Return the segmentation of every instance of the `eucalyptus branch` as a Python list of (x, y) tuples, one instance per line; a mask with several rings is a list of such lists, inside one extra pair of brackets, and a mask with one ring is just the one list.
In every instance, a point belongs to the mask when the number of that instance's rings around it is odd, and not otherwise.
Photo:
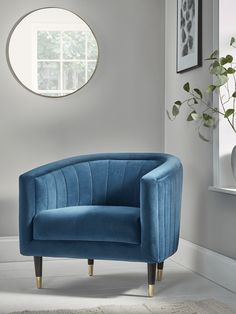
[(221, 103), (224, 113), (222, 113), (227, 120), (234, 132), (236, 132), (236, 130), (234, 126), (233, 121), (232, 123), (227, 115), (226, 117), (226, 110), (224, 106), (224, 104), (222, 101), (221, 91), (220, 93), (220, 99)]
[[(190, 88), (189, 82), (184, 84), (183, 89), (189, 95), (184, 101), (176, 100), (172, 108), (172, 118), (169, 112), (167, 112), (170, 119), (173, 120), (179, 115), (181, 107), (186, 105), (191, 110), (186, 119), (189, 123), (193, 121), (198, 125), (198, 133), (201, 139), (208, 141), (200, 132), (204, 128), (213, 129), (220, 117), (226, 119), (229, 125), (236, 134), (236, 131), (236, 88), (236, 63), (231, 55), (227, 55), (223, 57), (219, 57), (218, 51), (214, 51), (206, 60), (210, 61), (209, 71), (216, 79), (213, 85), (209, 85), (207, 89), (209, 96), (207, 99), (206, 95), (199, 88)], [(219, 100), (220, 104), (217, 108), (212, 104), (212, 100), (210, 97), (215, 91), (219, 92)], [(236, 49), (236, 40), (233, 36), (230, 41), (230, 45)], [(233, 92), (232, 89), (232, 84), (230, 84), (230, 79), (233, 80)]]
[(224, 115), (226, 111), (225, 107), (224, 107), (227, 102), (223, 102), (223, 98), (222, 97), (221, 92), (219, 92), (219, 97), (221, 105), (222, 108), (224, 113), (223, 113)]
[[(195, 96), (195, 98), (201, 101), (207, 108), (207, 109), (211, 110), (215, 113), (217, 113), (223, 115), (225, 114), (221, 112), (218, 110), (219, 109), (213, 107), (209, 105), (207, 101), (204, 101), (204, 99), (197, 96)], [(188, 92), (192, 95), (194, 95), (192, 92)]]

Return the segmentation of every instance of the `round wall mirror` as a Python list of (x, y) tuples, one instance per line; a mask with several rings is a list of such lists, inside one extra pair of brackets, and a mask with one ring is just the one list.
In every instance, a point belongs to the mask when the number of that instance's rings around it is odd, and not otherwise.
[(43, 8), (30, 13), (21, 19), (13, 29), (9, 37), (8, 46), (8, 59), (10, 67), (14, 75), (23, 86), (37, 94), (49, 97), (61, 97), (75, 92), (84, 86), (90, 80), (96, 69), (98, 58), (98, 47), (96, 39), (90, 27), (77, 15), (67, 10), (59, 8)]

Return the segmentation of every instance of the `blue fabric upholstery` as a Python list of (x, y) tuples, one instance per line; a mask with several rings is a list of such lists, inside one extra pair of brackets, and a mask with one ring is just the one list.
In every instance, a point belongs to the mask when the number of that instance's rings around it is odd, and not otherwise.
[(116, 242), (135, 244), (140, 243), (140, 209), (136, 207), (112, 206), (90, 206), (78, 206), (47, 210), (40, 211), (35, 217), (33, 223), (33, 229), (34, 233), (33, 238), (36, 240), (70, 240), (93, 241)]
[(83, 162), (70, 165), (45, 174), (36, 178), (36, 212), (47, 209), (60, 208), (71, 206), (86, 205), (106, 205), (140, 207), (140, 199), (139, 194), (140, 190), (140, 180), (142, 176), (156, 167), (160, 164), (160, 160), (97, 160), (93, 161)]
[[(178, 158), (167, 154), (149, 153), (121, 153), (117, 154), (100, 154), (74, 157), (52, 163), (32, 170), (20, 176), (20, 250), (23, 255), (87, 258), (153, 262), (162, 262), (177, 250), (179, 235), (182, 177), (182, 166)], [(82, 221), (86, 221), (87, 229), (84, 228)]]

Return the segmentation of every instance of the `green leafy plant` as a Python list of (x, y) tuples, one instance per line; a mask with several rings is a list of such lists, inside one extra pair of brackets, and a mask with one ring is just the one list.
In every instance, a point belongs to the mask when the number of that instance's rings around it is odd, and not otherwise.
[[(227, 54), (225, 57), (219, 57), (218, 51), (214, 51), (206, 60), (210, 62), (209, 71), (214, 77), (214, 84), (209, 85), (206, 91), (202, 92), (200, 89), (191, 87), (190, 83), (188, 82), (184, 84), (183, 89), (187, 94), (187, 98), (183, 101), (178, 100), (174, 102), (171, 112), (167, 111), (168, 118), (173, 121), (177, 117), (184, 106), (188, 106), (189, 110), (186, 119), (189, 122), (196, 122), (199, 136), (203, 140), (208, 142), (210, 140), (203, 135), (203, 128), (213, 129), (221, 116), (225, 118), (234, 132), (236, 133), (236, 64), (232, 55)], [(219, 108), (212, 105), (212, 97), (215, 92), (219, 97)], [(236, 40), (233, 36), (230, 40), (230, 46), (236, 48)]]

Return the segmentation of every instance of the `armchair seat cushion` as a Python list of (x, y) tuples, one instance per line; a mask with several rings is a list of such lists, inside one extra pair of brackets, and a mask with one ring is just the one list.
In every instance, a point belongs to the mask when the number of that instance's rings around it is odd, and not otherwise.
[(117, 206), (94, 206), (91, 205), (87, 206), (77, 206), (43, 210), (36, 215), (33, 221), (33, 236), (34, 240), (67, 240), (90, 241), (119, 242), (133, 244), (140, 244), (141, 239), (140, 230), (140, 208), (135, 207)]

